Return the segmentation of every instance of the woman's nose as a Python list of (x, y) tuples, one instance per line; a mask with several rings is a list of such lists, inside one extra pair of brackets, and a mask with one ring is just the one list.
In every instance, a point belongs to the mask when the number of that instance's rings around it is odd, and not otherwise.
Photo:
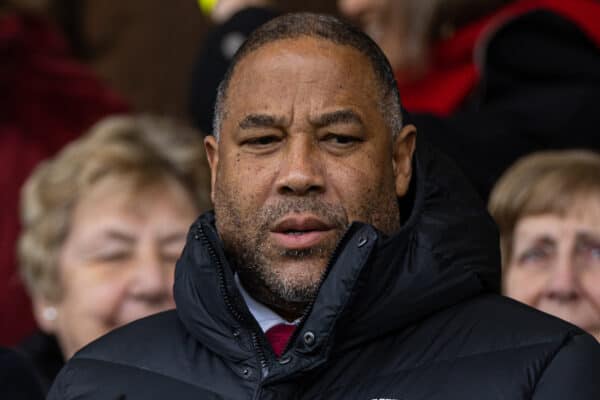
[(570, 258), (565, 257), (557, 262), (552, 268), (551, 274), (548, 279), (548, 283), (545, 292), (547, 297), (560, 302), (566, 302), (576, 300), (579, 296), (578, 282), (579, 278), (575, 265)]
[(168, 276), (169, 269), (165, 267), (158, 249), (152, 248), (147, 248), (140, 255), (134, 268), (132, 279), (130, 283), (129, 291), (132, 296), (139, 300), (151, 303), (156, 303), (164, 301), (171, 293), (170, 280)]

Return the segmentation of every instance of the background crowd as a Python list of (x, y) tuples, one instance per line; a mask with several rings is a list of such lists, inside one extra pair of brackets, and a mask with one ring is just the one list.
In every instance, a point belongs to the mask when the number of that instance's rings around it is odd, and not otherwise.
[(216, 90), (236, 50), (252, 30), (281, 13), (300, 10), (332, 13), (353, 22), (377, 42), (394, 66), (407, 121), (414, 123), (421, 135), (448, 154), (472, 183), (500, 227), (504, 294), (578, 325), (600, 339), (600, 53), (600, 0), (349, 0), (311, 1), (219, 0), (214, 8), (202, 10), (194, 0), (150, 1), (51, 0), (45, 1), (8, 0), (0, 4), (0, 189), (4, 193), (0, 219), (0, 345), (17, 348), (24, 364), (32, 364), (43, 392), (67, 358), (90, 341), (116, 327), (146, 315), (172, 307), (173, 266), (183, 246), (187, 228), (201, 212), (210, 208), (208, 171), (201, 138), (211, 133)]

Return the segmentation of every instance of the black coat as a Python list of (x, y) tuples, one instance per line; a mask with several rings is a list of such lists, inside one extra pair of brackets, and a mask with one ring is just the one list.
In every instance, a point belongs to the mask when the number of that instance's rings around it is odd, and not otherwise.
[(400, 205), (408, 219), (393, 237), (385, 237), (370, 226), (354, 222), (338, 246), (315, 301), (310, 306), (282, 358), (277, 360), (240, 296), (214, 226), (213, 214), (203, 215), (191, 228), (187, 245), (177, 266), (174, 292), (178, 309), (141, 320), (109, 334), (81, 351), (64, 367), (53, 387), (48, 399), (367, 399), (464, 399), (536, 399), (600, 399), (600, 382), (596, 375), (600, 367), (600, 347), (593, 338), (572, 325), (496, 294), (499, 282), (499, 260), (496, 229), (476, 196), (453, 167), (419, 141), (411, 196)]
[(17, 349), (28, 361), (33, 368), (44, 392), (47, 393), (52, 383), (65, 363), (63, 355), (55, 336), (46, 334), (40, 331), (33, 334), (20, 343)]
[(15, 351), (4, 348), (0, 348), (0, 399), (21, 400), (41, 400), (44, 396), (41, 387), (32, 367), (24, 357)]

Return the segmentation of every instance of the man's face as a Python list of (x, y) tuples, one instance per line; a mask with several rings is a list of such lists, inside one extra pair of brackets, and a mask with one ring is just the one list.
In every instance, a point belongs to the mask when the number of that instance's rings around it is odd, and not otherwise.
[(405, 193), (410, 177), (410, 162), (414, 145), (414, 126), (405, 127), (394, 142), (378, 106), (381, 101), (377, 82), (369, 61), (355, 49), (321, 40), (304, 37), (270, 43), (247, 55), (237, 66), (229, 86), (225, 112), (219, 143), (211, 136), (205, 142), (211, 166), (217, 228), (246, 288), (260, 300), (276, 308), (283, 303), (305, 303), (314, 295), (335, 245), (353, 220), (369, 223), (390, 234), (400, 226), (396, 197)]

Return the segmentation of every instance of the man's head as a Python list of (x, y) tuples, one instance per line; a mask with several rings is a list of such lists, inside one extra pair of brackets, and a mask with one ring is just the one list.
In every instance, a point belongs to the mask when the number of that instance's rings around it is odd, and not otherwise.
[(365, 35), (333, 18), (308, 14), (283, 15), (258, 29), (240, 49), (221, 87), (216, 112), (215, 132), (219, 137), (207, 137), (205, 144), (211, 166), (217, 228), (243, 282), (253, 295), (285, 316), (296, 317), (298, 310), (314, 296), (334, 247), (352, 221), (367, 222), (389, 234), (399, 228), (397, 197), (406, 194), (410, 180), (415, 137), (412, 125), (402, 128), (399, 99), (391, 69), (378, 47)]
[(232, 61), (231, 65), (219, 87), (216, 101), (213, 131), (216, 138), (220, 137), (221, 125), (226, 113), (226, 106), (229, 85), (233, 74), (238, 64), (249, 54), (267, 44), (286, 39), (293, 39), (303, 37), (310, 37), (353, 48), (363, 54), (371, 64), (379, 85), (380, 99), (377, 105), (384, 116), (392, 134), (396, 134), (402, 129), (402, 114), (399, 96), (393, 70), (383, 52), (372, 39), (359, 30), (332, 17), (307, 13), (297, 13), (284, 15), (264, 25), (255, 31), (238, 51)]

